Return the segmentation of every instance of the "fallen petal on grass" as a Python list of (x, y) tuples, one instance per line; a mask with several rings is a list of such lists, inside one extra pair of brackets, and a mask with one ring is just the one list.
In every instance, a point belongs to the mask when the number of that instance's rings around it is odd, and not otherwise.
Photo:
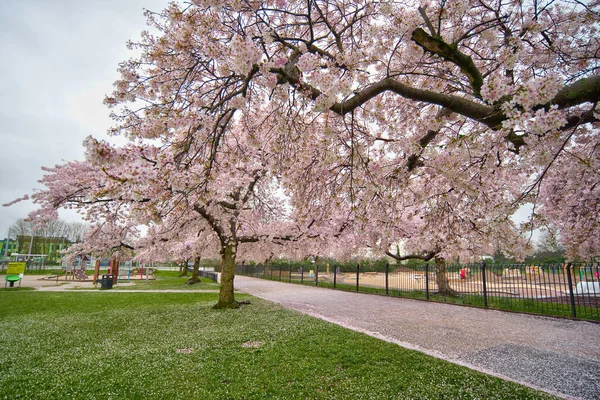
[(262, 346), (262, 343), (258, 341), (249, 341), (242, 344), (242, 347), (247, 348), (258, 348)]
[(178, 348), (177, 350), (176, 348), (176, 353), (185, 354), (191, 354), (193, 351), (193, 349), (189, 348)]

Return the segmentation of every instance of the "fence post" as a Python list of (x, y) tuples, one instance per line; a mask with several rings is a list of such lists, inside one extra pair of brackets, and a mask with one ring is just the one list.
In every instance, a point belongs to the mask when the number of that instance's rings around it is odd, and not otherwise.
[(570, 301), (572, 313), (572, 315), (575, 319), (576, 315), (576, 308), (574, 296), (573, 285), (571, 274), (572, 263), (568, 263), (567, 266), (567, 274), (569, 290), (570, 297)]
[(337, 274), (337, 267), (338, 269), (337, 265), (335, 266), (334, 267), (334, 289), (336, 288)]
[(302, 265), (300, 269), (301, 275), (301, 284), (303, 284), (303, 271), (304, 273), (303, 268), (303, 267)]
[(315, 285), (318, 286), (318, 265), (319, 264), (315, 263)]
[(425, 276), (426, 282), (425, 280), (426, 286), (426, 299), (428, 300), (430, 299), (429, 286), (429, 265), (427, 262), (425, 265), (425, 272), (426, 272)]
[(481, 266), (482, 277), (483, 289), (484, 307), (486, 308), (488, 307), (487, 298), (487, 293), (486, 274), (486, 264), (484, 261)]
[(389, 263), (386, 262), (385, 271), (385, 291), (386, 295), (389, 295)]
[(356, 270), (356, 290), (358, 293), (359, 289), (359, 271), (360, 265), (361, 264), (357, 263)]

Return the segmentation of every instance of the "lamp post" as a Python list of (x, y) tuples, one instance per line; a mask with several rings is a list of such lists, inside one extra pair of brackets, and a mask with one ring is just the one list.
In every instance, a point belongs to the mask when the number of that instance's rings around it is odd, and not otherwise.
[(8, 234), (6, 240), (6, 246), (4, 250), (4, 261), (3, 265), (8, 263), (7, 256), (8, 249), (10, 242), (10, 232), (11, 230), (9, 226), (8, 230)]
[(33, 234), (35, 233), (32, 231), (30, 243), (27, 257), (26, 262), (27, 264), (25, 265), (29, 266), (30, 265), (30, 261), (32, 248), (34, 238)]

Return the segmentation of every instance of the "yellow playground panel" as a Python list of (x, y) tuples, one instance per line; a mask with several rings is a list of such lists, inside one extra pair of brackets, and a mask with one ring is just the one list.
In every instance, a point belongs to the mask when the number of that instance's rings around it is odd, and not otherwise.
[(19, 282), (19, 286), (20, 288), (22, 278), (24, 274), (26, 266), (26, 262), (9, 262), (7, 268), (7, 272), (5, 276), (5, 288), (8, 282), (12, 288), (15, 282)]

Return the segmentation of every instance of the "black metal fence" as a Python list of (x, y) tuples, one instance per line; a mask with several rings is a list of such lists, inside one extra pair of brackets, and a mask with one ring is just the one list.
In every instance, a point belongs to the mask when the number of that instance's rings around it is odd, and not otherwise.
[(295, 265), (237, 265), (235, 274), (293, 283), (360, 292), (412, 298), (512, 311), (595, 320), (600, 320), (600, 268), (599, 264), (573, 264), (525, 265), (521, 264), (501, 265), (489, 265), (483, 264), (450, 265), (439, 272), (434, 265), (425, 264), (412, 267), (390, 265), (382, 272), (358, 263), (354, 272), (342, 272), (337, 268), (330, 268), (328, 264), (314, 264), (308, 268)]

